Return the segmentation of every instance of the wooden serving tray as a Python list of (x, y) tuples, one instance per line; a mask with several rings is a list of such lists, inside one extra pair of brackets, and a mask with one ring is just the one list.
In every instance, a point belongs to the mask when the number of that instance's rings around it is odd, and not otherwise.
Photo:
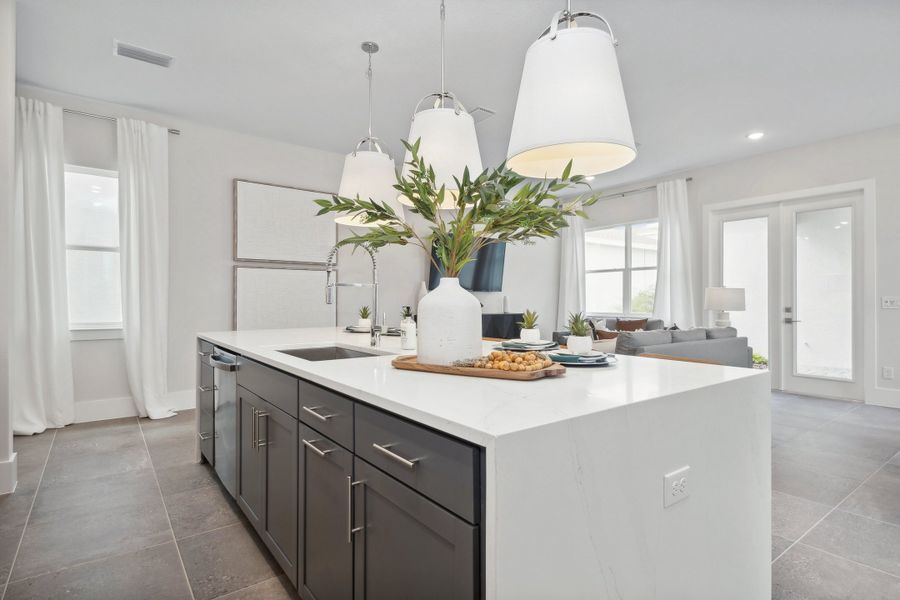
[(489, 369), (469, 367), (446, 366), (426, 364), (419, 364), (415, 355), (395, 357), (392, 362), (392, 366), (399, 369), (434, 373), (478, 377), (512, 380), (527, 381), (541, 379), (547, 377), (557, 377), (565, 375), (566, 369), (563, 365), (556, 363), (535, 371), (507, 371), (496, 369)]

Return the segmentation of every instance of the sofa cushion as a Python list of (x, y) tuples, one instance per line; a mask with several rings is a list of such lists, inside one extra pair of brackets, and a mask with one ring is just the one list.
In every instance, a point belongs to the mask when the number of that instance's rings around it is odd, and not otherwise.
[(637, 331), (646, 329), (648, 319), (631, 319), (627, 320), (623, 319), (617, 319), (615, 329), (618, 331)]
[(655, 330), (665, 329), (665, 325), (663, 320), (659, 319), (649, 318), (646, 325), (644, 329), (648, 331)]
[(737, 330), (733, 327), (713, 327), (706, 330), (707, 332), (707, 339), (715, 339), (732, 338), (737, 337)]
[(639, 353), (640, 350), (647, 346), (672, 343), (672, 332), (664, 330), (656, 330), (651, 331), (620, 332), (616, 341), (616, 353), (632, 355)]
[(695, 329), (679, 330), (671, 330), (673, 343), (707, 340), (707, 330), (704, 328), (693, 328)]

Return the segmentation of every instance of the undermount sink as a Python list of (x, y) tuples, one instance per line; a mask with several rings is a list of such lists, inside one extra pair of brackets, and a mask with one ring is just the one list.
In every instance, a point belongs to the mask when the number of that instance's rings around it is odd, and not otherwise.
[(310, 361), (322, 361), (380, 356), (380, 353), (374, 353), (337, 346), (323, 346), (321, 347), (309, 347), (292, 349), (278, 350), (279, 352)]

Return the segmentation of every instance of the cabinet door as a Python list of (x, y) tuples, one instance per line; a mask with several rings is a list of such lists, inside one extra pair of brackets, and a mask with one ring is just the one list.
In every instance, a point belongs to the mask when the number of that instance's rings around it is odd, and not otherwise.
[(242, 511), (259, 533), (263, 531), (265, 512), (264, 478), (265, 455), (257, 443), (257, 435), (258, 413), (263, 411), (264, 403), (260, 398), (238, 386), (239, 424), (239, 441), (238, 456), (239, 464), (238, 503)]
[(353, 458), (351, 453), (311, 428), (301, 424), (299, 428), (300, 433), (299, 476), (299, 505), (298, 591), (304, 600), (351, 600), (353, 595), (353, 561), (351, 531), (352, 516), (351, 493)]
[(415, 600), (426, 598), (437, 600), (456, 600), (477, 598), (479, 594), (476, 587), (479, 560), (478, 551), (478, 529), (356, 457), (354, 464), (356, 479), (366, 482), (355, 487), (355, 527), (364, 527), (355, 537), (355, 556), (354, 599), (359, 600)]
[(264, 402), (264, 407), (258, 415), (260, 422), (258, 427), (259, 445), (265, 458), (265, 495), (264, 528), (261, 534), (265, 543), (291, 581), (296, 585), (297, 562), (297, 501), (298, 453), (297, 420), (268, 402)]

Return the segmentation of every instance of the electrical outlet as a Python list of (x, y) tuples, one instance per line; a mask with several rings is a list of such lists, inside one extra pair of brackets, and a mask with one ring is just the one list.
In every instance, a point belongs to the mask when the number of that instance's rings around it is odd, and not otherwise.
[(882, 369), (882, 378), (886, 380), (893, 380), (895, 377), (895, 372), (893, 367), (884, 366)]
[(881, 301), (881, 309), (900, 309), (900, 296), (882, 296)]
[(664, 507), (667, 508), (687, 498), (690, 493), (689, 476), (690, 466), (686, 466), (664, 475)]

